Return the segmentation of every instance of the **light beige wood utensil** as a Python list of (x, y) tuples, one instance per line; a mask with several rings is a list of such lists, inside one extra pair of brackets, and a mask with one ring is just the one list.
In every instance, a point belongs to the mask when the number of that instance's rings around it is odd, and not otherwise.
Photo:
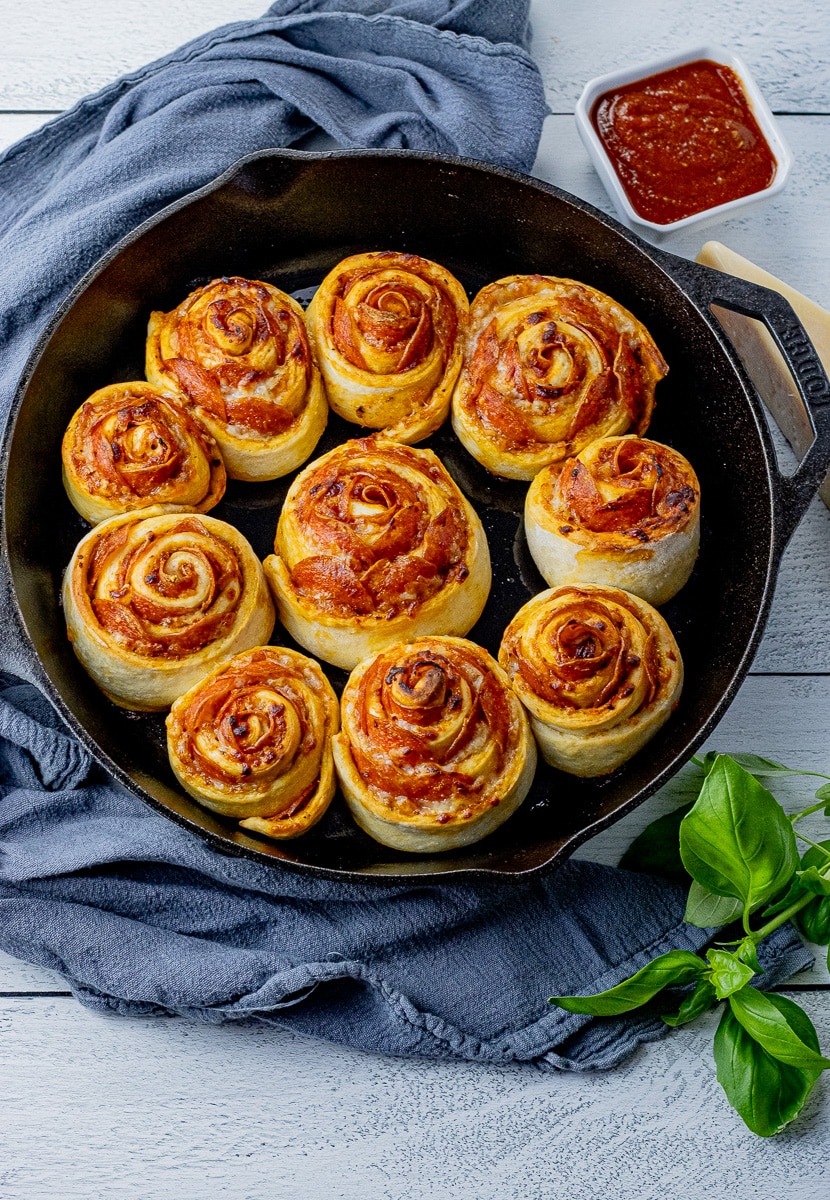
[[(713, 305), (714, 311), (734, 345), (750, 377), (777, 424), (800, 459), (813, 440), (812, 426), (789, 370), (772, 337), (762, 322)], [(696, 256), (697, 262), (780, 292), (790, 302), (812, 341), (826, 371), (830, 374), (830, 313), (776, 277), (717, 241), (708, 241)], [(825, 505), (830, 509), (830, 474), (819, 491)]]

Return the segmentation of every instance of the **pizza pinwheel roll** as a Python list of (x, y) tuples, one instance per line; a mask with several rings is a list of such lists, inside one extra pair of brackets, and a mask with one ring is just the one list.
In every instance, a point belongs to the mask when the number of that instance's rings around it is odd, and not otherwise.
[(463, 334), (469, 307), (464, 289), (447, 269), (414, 254), (375, 252), (355, 255), (343, 260), (326, 276), (307, 310), (308, 329), (322, 369), (330, 406), (344, 419), (385, 433), (386, 438), (412, 445), (438, 429), (448, 415), (452, 391), (461, 366)]
[(644, 434), (652, 415), (655, 386), (669, 369), (646, 328), (628, 311), (604, 293), (577, 281), (537, 275), (507, 277), (485, 287), (472, 302), (462, 370), (452, 400), (454, 430), (468, 451), (493, 474), (527, 481), (545, 466), (572, 455), (597, 438), (633, 430)]
[(333, 742), (336, 769), (344, 797), (359, 826), (378, 842), (401, 850), (430, 853), (471, 844), (496, 829), (518, 808), (530, 788), (536, 767), (536, 747), (525, 713), (498, 664), (483, 649), (461, 638), (423, 637), (410, 644), (399, 643), (360, 663), (349, 679), (342, 697), (341, 730)]
[(195, 416), (187, 412), (180, 396), (145, 381), (112, 384), (93, 393), (73, 415), (62, 442), (63, 481), (71, 503), (91, 525), (122, 513), (159, 504), (178, 504), (205, 513), (217, 504), (226, 490), (226, 472), (216, 441)]
[(679, 452), (660, 443), (634, 436), (599, 438), (559, 468), (549, 467), (538, 474), (529, 487), (525, 509), (525, 528), (530, 552), (548, 585), (592, 583), (623, 588), (656, 606), (665, 603), (685, 585), (695, 564), (700, 542), (700, 487), (693, 468)]
[(477, 515), (433, 453), (373, 437), (342, 444), (305, 468), (289, 489), (278, 524), (274, 554), (265, 560), (264, 568), (275, 597), (280, 621), (298, 643), (322, 660), (349, 670), (365, 657), (394, 642), (433, 633), (463, 635), (472, 628), (484, 608), (492, 579), (487, 541)]
[(611, 773), (643, 747), (659, 730), (677, 706), (683, 682), (683, 664), (674, 636), (662, 616), (646, 602), (618, 588), (587, 586), (563, 586), (540, 593), (521, 608), (506, 629), (498, 657), (523, 705), (527, 708), (542, 755), (549, 764), (574, 775), (590, 777)]
[(233, 654), (268, 641), (274, 626), (274, 609), (259, 562), (247, 541), (235, 528), (215, 518), (158, 507), (110, 519), (97, 525), (77, 546), (64, 576), (63, 601), (69, 639), (81, 664), (110, 699), (124, 708), (140, 711), (162, 711), (218, 663)]
[(149, 381), (180, 392), (218, 442), (230, 478), (253, 481), (278, 478), (295, 469), (309, 457), (326, 426), (328, 407), (320, 374), (312, 356), (301, 305), (290, 296), (270, 284), (240, 277), (217, 279), (193, 292), (170, 313), (153, 312), (149, 320), (145, 370)]
[(316, 662), (290, 649), (269, 646), (250, 649), (221, 664), (176, 700), (166, 720), (169, 761), (179, 782), (199, 803), (217, 813), (238, 819), (244, 828), (278, 839), (299, 837), (319, 821), (330, 804), (336, 787), (331, 742), (340, 722), (339, 705), (332, 688)]

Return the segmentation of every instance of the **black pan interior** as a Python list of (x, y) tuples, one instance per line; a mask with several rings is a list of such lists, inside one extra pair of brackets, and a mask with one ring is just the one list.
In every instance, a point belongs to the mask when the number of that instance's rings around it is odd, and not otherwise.
[[(592, 209), (554, 189), (470, 165), (405, 154), (315, 156), (275, 154), (250, 161), (230, 180), (162, 219), (121, 250), (76, 299), (47, 344), (22, 401), (10, 448), (5, 499), (9, 560), (20, 610), (53, 697), (81, 735), (124, 784), (150, 802), (228, 851), (323, 873), (387, 878), (475, 870), (518, 873), (553, 862), (652, 792), (697, 746), (738, 686), (765, 615), (773, 540), (769, 451), (747, 386), (703, 315), (641, 243)], [(60, 480), (60, 441), (70, 415), (89, 393), (109, 382), (143, 377), (144, 333), (151, 308), (172, 309), (192, 288), (216, 276), (239, 274), (265, 279), (294, 294), (313, 288), (338, 260), (352, 252), (385, 248), (419, 253), (447, 265), (472, 295), (485, 283), (508, 274), (536, 272), (577, 278), (609, 293), (646, 323), (671, 366), (659, 388), (656, 414), (649, 435), (674, 445), (689, 457), (701, 478), (704, 516), (701, 554), (693, 579), (663, 611), (678, 639), (687, 668), (681, 706), (661, 734), (627, 765), (603, 780), (581, 781), (541, 766), (530, 798), (504, 827), (476, 846), (439, 857), (407, 856), (379, 846), (356, 828), (338, 799), (319, 828), (300, 840), (275, 845), (203, 810), (177, 789), (166, 759), (163, 717), (127, 714), (107, 701), (78, 665), (67, 641), (58, 599), (61, 574), (86, 525), (69, 505)], [(470, 636), (496, 654), (504, 625), (528, 597), (545, 586), (527, 552), (520, 519), (526, 485), (496, 480), (468, 456), (447, 426), (429, 441), (483, 517), (493, 556), (495, 585), (485, 613)], [(261, 557), (269, 553), (288, 479), (262, 484), (233, 483), (214, 514), (240, 527)], [(318, 453), (357, 432), (354, 427), (332, 418)], [(346, 675), (330, 670), (334, 686), (341, 687)], [(278, 625), (273, 641), (292, 645)]]

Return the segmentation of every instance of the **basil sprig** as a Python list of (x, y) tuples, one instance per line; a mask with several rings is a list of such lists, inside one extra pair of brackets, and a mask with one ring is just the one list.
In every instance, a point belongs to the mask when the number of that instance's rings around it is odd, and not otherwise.
[[(713, 929), (740, 919), (743, 931), (735, 941), (713, 945), (703, 958), (687, 950), (672, 950), (647, 963), (633, 976), (612, 988), (593, 995), (551, 998), (551, 1002), (571, 1012), (611, 1017), (651, 1004), (670, 1027), (688, 1023), (720, 1004), (724, 1006), (713, 1044), (717, 1077), (729, 1101), (752, 1131), (764, 1137), (777, 1133), (799, 1114), (822, 1071), (830, 1067), (830, 1060), (821, 1054), (815, 1029), (806, 1013), (788, 997), (760, 992), (754, 983), (761, 970), (756, 947), (776, 928), (791, 918), (810, 941), (830, 945), (830, 841), (814, 843), (795, 828), (801, 819), (821, 810), (830, 817), (830, 782), (823, 783), (814, 794), (817, 802), (789, 817), (762, 781), (784, 776), (829, 776), (791, 768), (761, 756), (712, 754), (695, 761), (697, 800), (653, 822), (630, 846), (620, 865), (690, 882), (685, 922)], [(810, 845), (799, 860), (797, 838)]]

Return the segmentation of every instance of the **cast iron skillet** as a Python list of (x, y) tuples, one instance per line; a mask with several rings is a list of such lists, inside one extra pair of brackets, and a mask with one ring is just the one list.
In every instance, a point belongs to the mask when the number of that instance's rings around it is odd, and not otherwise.
[[(592, 207), (547, 184), (473, 162), (400, 151), (311, 154), (271, 150), (244, 159), (209, 186), (175, 203), (118, 244), (77, 287), (42, 338), (16, 396), (2, 451), (5, 480), (4, 548), (21, 625), (23, 669), (44, 689), (84, 744), (126, 789), (224, 851), (339, 879), (515, 875), (550, 866), (649, 796), (675, 772), (711, 731), (738, 690), (762, 633), (783, 548), (830, 464), (830, 385), (803, 330), (783, 297), (656, 250)], [(60, 475), (60, 441), (70, 415), (91, 391), (112, 381), (143, 378), (144, 331), (151, 308), (173, 308), (193, 287), (219, 275), (240, 274), (272, 281), (287, 291), (309, 296), (326, 271), (347, 254), (376, 248), (416, 252), (448, 266), (472, 293), (486, 283), (508, 274), (536, 272), (576, 278), (610, 293), (644, 321), (670, 364), (649, 435), (674, 445), (688, 456), (702, 481), (704, 524), (702, 548), (693, 579), (664, 610), (687, 664), (681, 705), (657, 739), (607, 779), (583, 782), (541, 766), (533, 790), (521, 810), (490, 838), (465, 850), (432, 857), (404, 855), (379, 846), (356, 828), (339, 800), (318, 828), (299, 840), (276, 844), (240, 831), (179, 792), (167, 763), (162, 716), (131, 716), (107, 701), (77, 663), (66, 639), (58, 598), (61, 573), (86, 527), (65, 498)], [(520, 518), (526, 485), (495, 480), (466, 455), (448, 425), (429, 441), (484, 518), (494, 564), (495, 587), (483, 617), (470, 636), (496, 654), (503, 627), (520, 606), (544, 585), (527, 553)], [(818, 433), (794, 477), (781, 477), (757, 397), (709, 306), (713, 303), (764, 319), (787, 358)], [(269, 552), (288, 479), (264, 484), (233, 484), (214, 514), (239, 526), (262, 557)], [(333, 418), (318, 454), (357, 431)], [(346, 675), (330, 671), (336, 687)]]

